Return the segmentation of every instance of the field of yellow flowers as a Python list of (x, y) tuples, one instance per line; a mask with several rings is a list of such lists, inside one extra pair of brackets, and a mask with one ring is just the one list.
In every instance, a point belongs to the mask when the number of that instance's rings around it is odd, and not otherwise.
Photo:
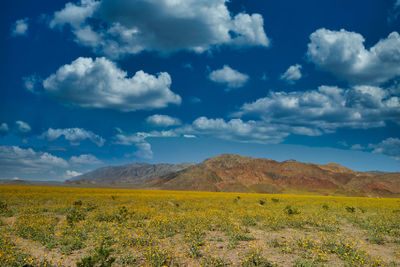
[(0, 186), (0, 266), (395, 266), (400, 265), (400, 199), (332, 197), (313, 196), (162, 191), (25, 186)]

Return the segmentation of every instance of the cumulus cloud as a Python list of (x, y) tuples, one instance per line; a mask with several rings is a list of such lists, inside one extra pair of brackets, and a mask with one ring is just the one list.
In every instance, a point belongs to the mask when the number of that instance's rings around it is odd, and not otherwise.
[(100, 147), (104, 145), (105, 139), (98, 135), (93, 133), (93, 132), (80, 128), (75, 128), (55, 129), (49, 128), (48, 130), (41, 135), (41, 137), (45, 138), (49, 141), (51, 142), (56, 140), (57, 139), (62, 136), (67, 140), (73, 145), (79, 145), (82, 140), (88, 139)]
[(66, 179), (70, 179), (74, 177), (82, 175), (82, 173), (72, 170), (67, 170), (64, 175), (65, 180)]
[[(385, 125), (385, 121), (393, 121), (400, 124), (400, 100), (397, 96), (393, 96), (381, 88), (370, 86), (356, 86), (350, 89), (343, 89), (331, 86), (320, 86), (317, 90), (290, 92), (270, 92), (268, 96), (243, 105), (238, 112), (234, 113), (233, 116), (256, 116), (262, 120), (269, 123), (293, 127), (292, 129), (302, 130), (309, 135), (317, 135), (323, 133), (333, 132), (339, 127), (364, 128), (381, 127)], [(301, 131), (297, 134), (302, 134)]]
[(71, 164), (76, 165), (95, 165), (102, 164), (102, 161), (98, 159), (98, 158), (91, 154), (81, 154), (83, 155), (76, 156), (72, 156), (69, 161)]
[(378, 153), (386, 155), (391, 157), (398, 161), (400, 161), (400, 139), (396, 138), (387, 138), (380, 143), (378, 144), (370, 144), (368, 148), (373, 149), (373, 153)]
[(212, 119), (205, 117), (199, 117), (189, 126), (178, 129), (178, 131), (187, 134), (194, 134), (202, 136), (214, 137), (217, 138), (242, 142), (265, 143), (278, 143), (283, 141), (283, 139), (289, 134), (272, 125), (269, 125), (264, 123), (251, 120), (249, 121), (244, 121), (240, 119), (233, 119), (226, 121), (221, 118)]
[(209, 137), (240, 142), (261, 143), (278, 143), (283, 141), (291, 132), (298, 131), (305, 131), (300, 127), (293, 129), (296, 127), (283, 126), (267, 123), (263, 121), (252, 121), (254, 120), (245, 121), (237, 119), (226, 120), (222, 118), (208, 118), (203, 116), (196, 119), (191, 123), (167, 130), (163, 131), (140, 132), (132, 133), (126, 133), (120, 132), (114, 136), (114, 144), (134, 146), (140, 150), (148, 151), (151, 147), (147, 138), (162, 138), (179, 137), (186, 138)]
[(21, 121), (17, 121), (15, 122), (16, 126), (16, 129), (17, 133), (21, 133), (23, 134), (27, 133), (31, 131), (31, 128), (29, 124), (25, 122)]
[(388, 81), (396, 77), (400, 76), (400, 36), (397, 32), (393, 32), (386, 38), (381, 40), (376, 44), (368, 49), (364, 45), (364, 38), (361, 34), (347, 31), (343, 29), (339, 31), (333, 31), (322, 28), (316, 31), (309, 36), (311, 41), (308, 45), (307, 55), (310, 61), (314, 63), (318, 68), (332, 73), (337, 76), (354, 84), (364, 84), (377, 85)]
[(27, 35), (29, 26), (28, 23), (28, 18), (24, 18), (24, 19), (17, 20), (13, 25), (11, 29), (12, 35), (13, 36), (22, 36)]
[[(134, 145), (148, 143), (148, 137), (210, 137), (240, 142), (263, 143), (280, 143), (290, 134), (314, 136), (335, 132), (339, 128), (349, 128), (366, 129), (376, 127), (383, 127), (388, 120), (400, 124), (400, 98), (379, 87), (364, 85), (346, 89), (333, 86), (321, 86), (316, 90), (289, 92), (270, 92), (268, 96), (243, 105), (239, 110), (231, 115), (233, 119), (199, 117), (190, 124), (186, 124), (166, 131), (141, 132), (132, 134), (119, 133), (114, 139), (114, 143), (125, 145)], [(361, 149), (357, 145), (351, 149)]]
[(162, 115), (156, 114), (151, 116), (150, 116), (146, 119), (147, 123), (148, 123), (155, 126), (164, 127), (180, 125), (181, 123), (181, 121), (177, 118), (165, 115)]
[(140, 158), (147, 159), (152, 159), (153, 157), (153, 153), (151, 149), (151, 145), (149, 143), (145, 142), (141, 143), (139, 143), (135, 144), (135, 145), (138, 150), (135, 153), (134, 151), (134, 155)]
[(225, 84), (229, 89), (237, 88), (241, 87), (245, 85), (249, 78), (249, 76), (245, 74), (241, 73), (236, 70), (233, 69), (227, 65), (224, 65), (222, 69), (220, 69), (212, 71), (209, 75), (209, 79), (215, 82)]
[(0, 136), (4, 136), (5, 135), (9, 132), (9, 128), (7, 123), (1, 123), (0, 126)]
[(143, 132), (129, 133), (125, 133), (121, 131), (116, 135), (114, 137), (114, 144), (129, 146), (133, 146), (137, 149), (133, 154), (138, 157), (146, 159), (151, 159), (153, 156), (153, 152), (152, 152), (150, 143), (146, 140), (147, 138), (166, 137), (176, 137), (180, 135), (171, 129), (167, 131), (161, 131)]
[[(9, 134), (7, 133), (12, 133), (18, 136), (22, 137), (26, 137), (31, 130), (31, 126), (27, 123), (23, 121), (17, 120), (19, 121), (15, 121), (15, 123), (11, 129), (10, 128), (7, 123), (1, 123), (0, 126), (0, 136), (3, 136)], [(25, 138), (24, 141), (26, 141)]]
[(18, 174), (39, 174), (48, 172), (51, 170), (55, 170), (59, 168), (64, 168), (68, 167), (68, 162), (63, 159), (46, 152), (37, 152), (30, 148), (25, 149), (17, 146), (0, 146), (0, 163), (1, 175), (6, 175), (21, 176)]
[(218, 45), (249, 46), (269, 46), (269, 40), (265, 33), (263, 26), (263, 17), (259, 14), (252, 14), (240, 13), (232, 17), (226, 5), (227, 0), (179, 0), (175, 1), (165, 0), (156, 1), (104, 0), (100, 1), (88, 0), (82, 0), (77, 3), (67, 3), (63, 9), (54, 13), (53, 19), (50, 23), (50, 28), (62, 27), (69, 24), (78, 44), (92, 48), (96, 52), (107, 55), (108, 57), (117, 58), (127, 54), (135, 54), (145, 50), (159, 51), (163, 53), (167, 53), (179, 50), (190, 50), (200, 53)]
[(146, 110), (166, 107), (170, 104), (175, 104), (179, 105), (181, 102), (181, 97), (170, 90), (171, 78), (169, 74), (163, 71), (155, 76), (139, 71), (131, 78), (127, 77), (127, 73), (118, 68), (116, 64), (104, 58), (99, 58), (93, 59), (80, 57), (71, 63), (63, 66), (58, 69), (56, 73), (51, 75), (42, 82), (46, 93), (66, 103), (88, 108), (102, 108), (113, 109), (125, 112), (139, 110)]
[(302, 75), (301, 70), (302, 66), (298, 64), (291, 66), (287, 69), (285, 73), (283, 73), (280, 77), (281, 80), (284, 80), (290, 84), (294, 84), (297, 80), (301, 79)]
[(142, 132), (138, 132), (131, 134), (121, 132), (114, 136), (114, 144), (125, 145), (129, 146), (138, 143), (146, 142), (145, 141), (146, 138), (167, 137), (175, 137), (180, 136), (173, 130), (170, 130), (166, 131), (160, 131)]
[(92, 16), (94, 12), (99, 6), (100, 2), (91, 0), (82, 0), (79, 4), (71, 3), (66, 3), (64, 9), (55, 12), (53, 18), (50, 22), (49, 26), (52, 28), (66, 24), (70, 24), (73, 28), (78, 29), (86, 20), (88, 18)]

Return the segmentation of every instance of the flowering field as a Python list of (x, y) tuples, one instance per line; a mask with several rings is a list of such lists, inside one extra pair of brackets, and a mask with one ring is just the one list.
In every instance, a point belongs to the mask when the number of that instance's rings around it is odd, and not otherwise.
[(400, 199), (392, 199), (253, 194), (157, 191), (117, 189), (101, 189), (46, 187), (0, 186), (0, 266), (230, 266), (235, 265), (244, 266), (400, 266)]

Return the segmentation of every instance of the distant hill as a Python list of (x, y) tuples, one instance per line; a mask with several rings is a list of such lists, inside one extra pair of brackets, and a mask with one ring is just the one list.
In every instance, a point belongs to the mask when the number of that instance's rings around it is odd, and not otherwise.
[(374, 176), (388, 174), (388, 172), (378, 171), (367, 171), (366, 173)]
[(66, 183), (71, 184), (114, 184), (118, 185), (125, 184), (139, 184), (164, 175), (180, 171), (186, 168), (194, 165), (196, 163), (168, 164), (159, 164), (137, 163), (118, 166), (100, 168), (95, 170), (75, 177)]
[(32, 183), (28, 181), (22, 180), (17, 180), (3, 179), (5, 180), (0, 180), (0, 185), (31, 185)]
[(217, 157), (208, 159), (201, 163), (177, 172), (165, 175), (147, 182), (146, 186), (153, 188), (173, 190), (215, 191), (236, 192), (281, 193), (314, 193), (328, 195), (332, 194), (339, 195), (400, 195), (400, 173), (389, 173), (378, 175), (355, 171), (334, 163), (323, 165), (299, 162), (292, 160), (281, 162), (265, 159), (260, 159), (230, 154), (224, 154)]

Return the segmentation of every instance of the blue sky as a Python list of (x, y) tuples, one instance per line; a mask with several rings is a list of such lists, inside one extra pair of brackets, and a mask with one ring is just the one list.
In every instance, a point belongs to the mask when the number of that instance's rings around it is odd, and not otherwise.
[(97, 167), (135, 162), (168, 162), (199, 161), (225, 152), (281, 160), (291, 159), (322, 164), (333, 162), (361, 171), (371, 170), (400, 171), (400, 1), (341, 1), (259, 1), (191, 0), (173, 1), (133, 0), (29, 1), (1, 1), (0, 85), (0, 179), (64, 180)]

